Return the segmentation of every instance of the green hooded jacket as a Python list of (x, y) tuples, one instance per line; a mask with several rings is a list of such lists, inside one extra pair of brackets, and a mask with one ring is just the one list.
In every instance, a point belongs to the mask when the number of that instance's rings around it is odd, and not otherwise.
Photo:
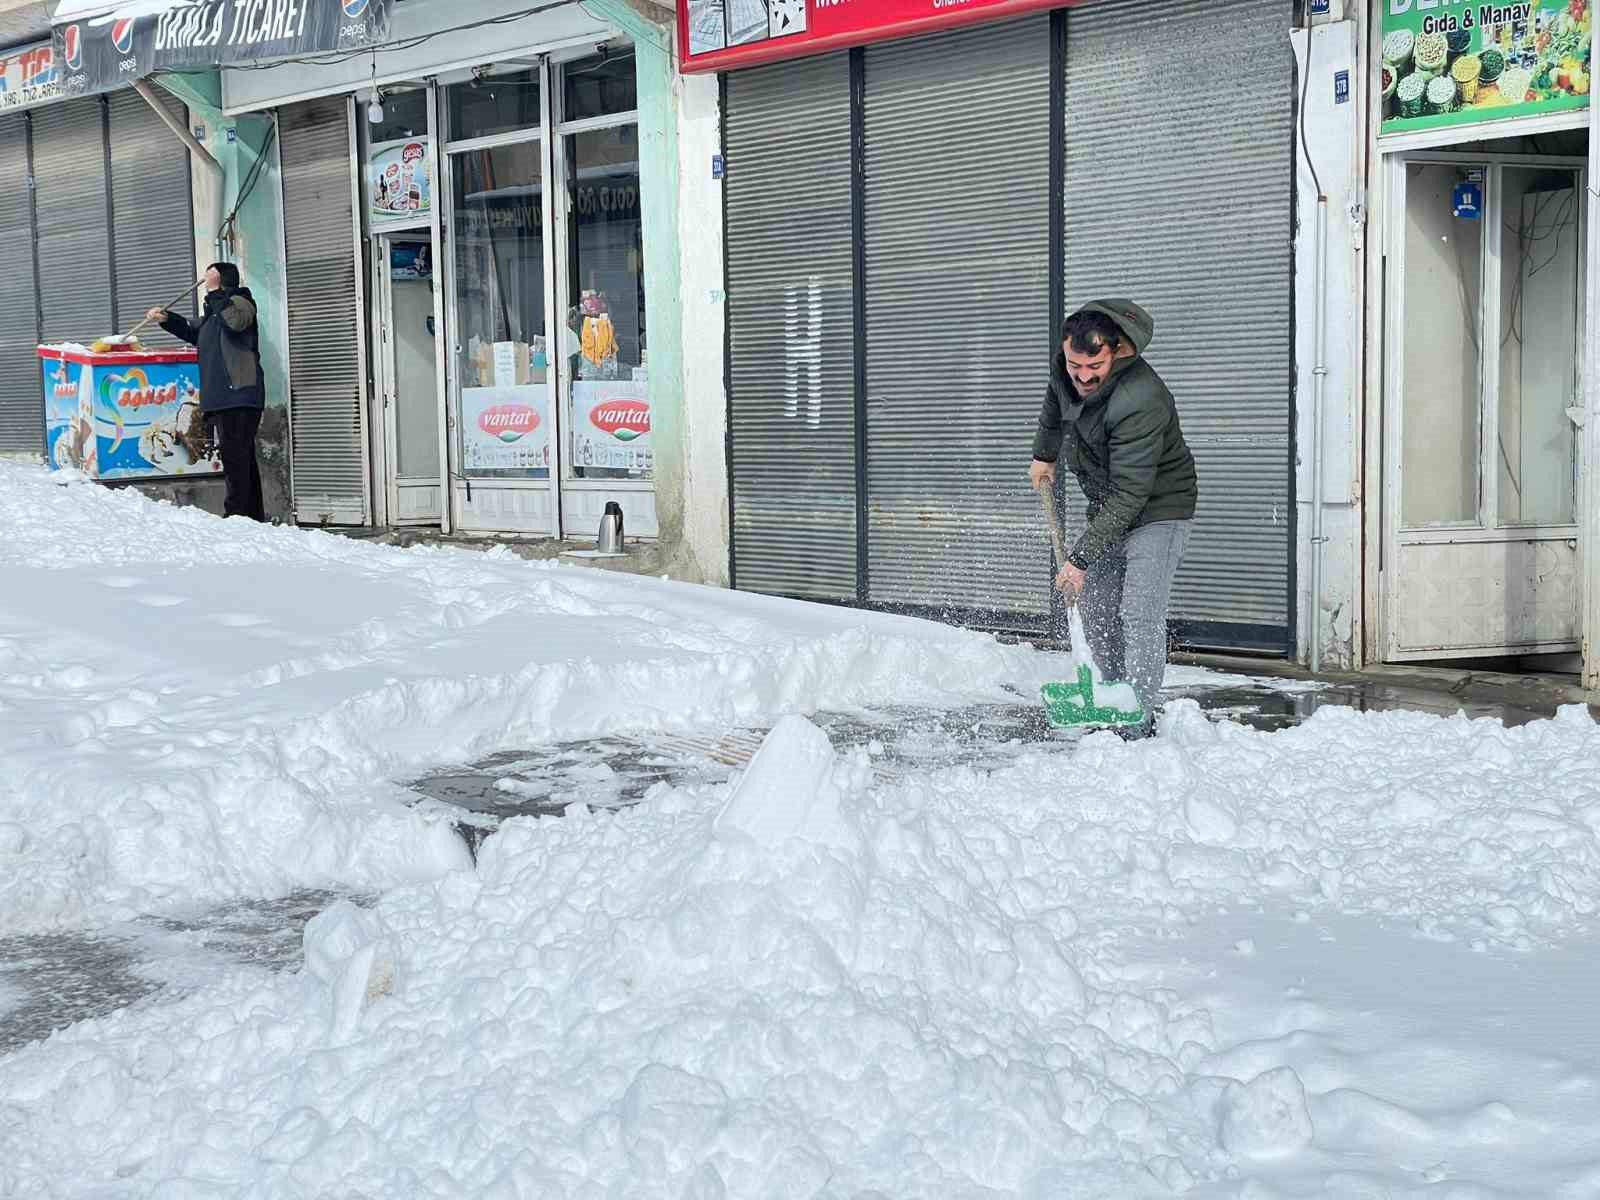
[(1184, 439), (1172, 395), (1143, 355), (1153, 336), (1153, 318), (1138, 305), (1120, 298), (1089, 303), (1078, 311), (1101, 313), (1111, 318), (1131, 342), (1135, 355), (1117, 361), (1107, 382), (1086, 402), (1081, 400), (1067, 373), (1064, 352), (1057, 348), (1033, 446), (1034, 459), (1062, 463), (1072, 471), (1088, 500), (1088, 525), (1067, 558), (1084, 570), (1134, 529), (1156, 522), (1192, 519), (1196, 508), (1197, 476), (1193, 457)]

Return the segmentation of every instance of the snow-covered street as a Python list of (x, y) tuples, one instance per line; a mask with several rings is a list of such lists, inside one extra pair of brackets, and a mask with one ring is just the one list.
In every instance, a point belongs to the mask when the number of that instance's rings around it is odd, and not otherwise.
[[(451, 548), (391, 549), (324, 533), (234, 522), (0, 462), (0, 941), (179, 924), (196, 910), (337, 894), (305, 931), (303, 969), (275, 957), (211, 960), (200, 978), (0, 1054), (0, 1196), (145, 1197), (1138, 1197), (1600, 1197), (1600, 1042), (1585, 1001), (1600, 983), (1600, 731), (1582, 707), (1528, 725), (1325, 707), (1299, 726), (1268, 734), (1169, 700), (1159, 739), (1003, 740), (957, 756), (862, 733), (865, 712), (1024, 705), (1065, 658), (929, 623)], [(554, 789), (538, 767), (491, 786), (566, 807), (498, 821), (471, 853), (450, 807), (406, 785), (497, 753), (603, 738), (715, 738), (771, 729), (718, 769), (641, 779), (636, 795), (590, 764)], [(1229, 681), (1175, 668), (1168, 683), (1200, 688)], [(24, 1002), (0, 979), (0, 1015)]]

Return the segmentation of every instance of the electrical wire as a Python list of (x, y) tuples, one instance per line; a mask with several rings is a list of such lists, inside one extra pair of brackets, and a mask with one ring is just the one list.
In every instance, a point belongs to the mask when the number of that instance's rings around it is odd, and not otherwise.
[(1300, 135), (1299, 142), (1300, 149), (1312, 177), (1317, 199), (1323, 202), (1326, 198), (1320, 180), (1320, 176), (1310, 150), (1306, 129), (1306, 117), (1310, 90), (1313, 29), (1308, 9), (1305, 15), (1303, 28), (1306, 34), (1306, 51), (1299, 114)]
[(220, 241), (230, 239), (238, 214), (255, 189), (262, 175), (276, 140), (277, 132), (277, 122), (273, 121), (257, 158), (241, 185), (233, 206), (218, 228), (215, 240)]

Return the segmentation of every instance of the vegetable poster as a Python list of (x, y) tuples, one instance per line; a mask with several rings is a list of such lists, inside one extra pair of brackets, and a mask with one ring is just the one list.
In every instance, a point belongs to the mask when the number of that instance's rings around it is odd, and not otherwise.
[(1589, 101), (1592, 0), (1566, 0), (1499, 5), (1446, 0), (1385, 0), (1381, 71), (1383, 135), (1585, 109)]

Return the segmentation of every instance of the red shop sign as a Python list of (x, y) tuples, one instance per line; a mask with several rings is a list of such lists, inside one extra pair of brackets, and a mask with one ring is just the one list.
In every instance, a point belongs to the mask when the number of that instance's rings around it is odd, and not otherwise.
[(755, 4), (733, 0), (677, 0), (677, 24), (681, 70), (686, 73), (719, 71), (797, 57), (968, 24), (999, 20), (1025, 13), (1065, 6), (1066, 0), (769, 0)]

